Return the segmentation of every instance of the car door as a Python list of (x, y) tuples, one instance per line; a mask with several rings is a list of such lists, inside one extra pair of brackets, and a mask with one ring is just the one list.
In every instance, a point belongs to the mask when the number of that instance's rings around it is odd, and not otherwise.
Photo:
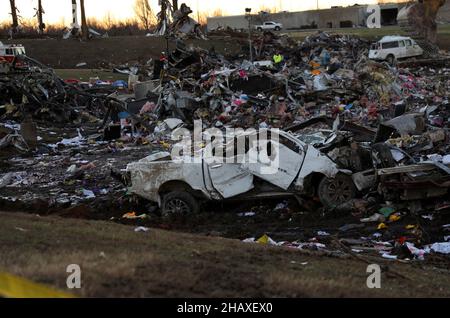
[(305, 157), (305, 152), (302, 146), (287, 137), (279, 136), (279, 138), (270, 138), (270, 140), (254, 141), (247, 154), (246, 159), (242, 165), (243, 169), (264, 180), (286, 191), (297, 177)]
[(394, 57), (399, 58), (399, 45), (398, 41), (392, 41), (388, 42), (383, 42), (382, 45), (382, 53), (383, 51), (382, 58), (384, 59), (388, 57), (389, 55), (393, 55)]
[(208, 180), (211, 182), (206, 182), (206, 186), (209, 191), (213, 190), (219, 193), (225, 199), (233, 197), (247, 192), (253, 189), (253, 183), (254, 175), (242, 169), (237, 153), (234, 153), (234, 147), (230, 156), (229, 155), (228, 147), (233, 147), (237, 142), (235, 137), (232, 142), (225, 145), (226, 146), (227, 156), (221, 160), (208, 160), (204, 154), (204, 166), (206, 176), (209, 176)]
[(217, 163), (207, 163), (208, 170), (210, 179), (213, 187), (223, 198), (231, 198), (240, 194), (245, 193), (253, 189), (253, 175), (247, 171), (241, 168), (241, 164)]
[(410, 40), (411, 44), (411, 48), (410, 49), (413, 55), (411, 56), (418, 56), (423, 55), (423, 50), (414, 40)]
[(398, 53), (397, 58), (403, 58), (408, 57), (405, 41), (401, 40), (402, 41), (398, 41)]

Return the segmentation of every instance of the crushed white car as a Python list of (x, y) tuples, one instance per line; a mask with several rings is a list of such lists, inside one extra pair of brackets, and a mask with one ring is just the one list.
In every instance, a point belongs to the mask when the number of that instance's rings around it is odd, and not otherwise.
[[(186, 156), (173, 159), (169, 152), (160, 152), (128, 165), (127, 170), (131, 178), (131, 192), (148, 200), (158, 203), (163, 215), (198, 213), (200, 201), (244, 200), (308, 196), (318, 196), (325, 207), (334, 208), (355, 197), (357, 191), (352, 180), (351, 172), (339, 169), (333, 161), (314, 147), (303, 142), (290, 133), (280, 131), (277, 140), (270, 140), (267, 147), (261, 147), (252, 134), (244, 136), (245, 148), (244, 153), (233, 152), (232, 158), (227, 157), (225, 162), (216, 162), (207, 156), (205, 148), (200, 151), (200, 157), (188, 159)], [(224, 143), (224, 149), (228, 152), (229, 145), (236, 145), (241, 136), (237, 136), (230, 142)], [(270, 158), (265, 161), (258, 158)], [(265, 156), (260, 156), (263, 151)]]

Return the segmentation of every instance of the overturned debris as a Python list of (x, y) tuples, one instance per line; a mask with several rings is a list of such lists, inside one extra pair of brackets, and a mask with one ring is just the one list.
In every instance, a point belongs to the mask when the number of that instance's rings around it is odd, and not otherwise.
[[(257, 60), (251, 62), (246, 40), (240, 55), (222, 56), (215, 52), (187, 46), (179, 39), (174, 50), (162, 53), (160, 59), (141, 65), (133, 64), (113, 67), (118, 72), (129, 74), (129, 83), (109, 83), (96, 79), (89, 83), (63, 81), (50, 70), (36, 61), (22, 57), (27, 68), (11, 68), (0, 76), (0, 146), (14, 151), (1, 155), (0, 196), (6, 206), (39, 201), (51, 211), (60, 211), (64, 214), (105, 218), (122, 216), (135, 208), (136, 202), (144, 202), (138, 215), (149, 215), (157, 209), (150, 201), (160, 203), (164, 210), (199, 211), (199, 203), (213, 199), (251, 199), (293, 197), (302, 211), (353, 215), (355, 222), (338, 226), (347, 234), (372, 226), (391, 245), (387, 249), (380, 240), (368, 247), (375, 238), (339, 242), (355, 250), (372, 249), (383, 250), (386, 257), (392, 257), (398, 236), (385, 233), (411, 215), (426, 215), (448, 210), (449, 174), (449, 68), (430, 65), (397, 67), (367, 59), (368, 43), (356, 37), (317, 33), (300, 42), (268, 32), (254, 37), (253, 55)], [(182, 155), (176, 160), (169, 160), (169, 154), (179, 145), (181, 132), (191, 132), (199, 120), (201, 131), (212, 128), (225, 134), (230, 128), (254, 129), (260, 131), (279, 128), (285, 139), (277, 145), (287, 157), (280, 160), (280, 170), (272, 175), (262, 175), (254, 166), (242, 164), (184, 164)], [(326, 235), (318, 235), (323, 242), (298, 241), (303, 248), (327, 247)], [(420, 240), (408, 239), (414, 246), (398, 243), (416, 256), (424, 246)], [(270, 211), (283, 215), (293, 212), (284, 202)], [(247, 218), (259, 217), (257, 211), (238, 211)], [(104, 206), (105, 215), (92, 216), (93, 209)], [(201, 143), (197, 145), (197, 153), (206, 151), (206, 145)], [(418, 232), (416, 225), (407, 230), (410, 236)], [(440, 237), (426, 243), (442, 242)], [(436, 245), (436, 250), (445, 249), (444, 245)], [(79, 211), (76, 206), (91, 207)], [(251, 154), (251, 147), (247, 147), (245, 154)], [(333, 232), (325, 228), (321, 234)], [(124, 172), (127, 165), (131, 176)], [(182, 13), (179, 22), (187, 17)], [(108, 212), (113, 205), (115, 213)]]

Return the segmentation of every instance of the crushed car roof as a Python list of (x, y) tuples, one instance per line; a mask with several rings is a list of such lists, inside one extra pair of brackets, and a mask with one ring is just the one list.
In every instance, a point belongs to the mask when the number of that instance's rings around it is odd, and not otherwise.
[(392, 36), (385, 36), (379, 41), (377, 42), (381, 43), (394, 41), (407, 40), (413, 40), (409, 37), (402, 36), (396, 35)]

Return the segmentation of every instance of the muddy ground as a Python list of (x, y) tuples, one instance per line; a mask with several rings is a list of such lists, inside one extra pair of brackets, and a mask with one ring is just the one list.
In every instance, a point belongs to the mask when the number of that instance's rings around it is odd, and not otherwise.
[[(118, 37), (102, 39), (95, 39), (87, 43), (74, 40), (50, 39), (23, 39), (8, 42), (15, 43), (19, 42), (24, 45), (27, 51), (27, 55), (53, 68), (60, 69), (74, 69), (78, 63), (88, 63), (84, 68), (99, 68), (112, 69), (112, 65), (118, 65), (137, 61), (144, 64), (152, 58), (159, 58), (162, 52), (167, 50), (167, 43), (165, 37), (128, 36), (130, 37)], [(199, 40), (188, 40), (185, 44), (209, 50), (213, 48), (220, 54), (235, 54), (239, 52), (241, 48), (240, 43), (234, 39), (223, 39)], [(175, 46), (175, 41), (169, 40), (169, 48), (172, 50)]]
[[(0, 160), (0, 177), (13, 172), (14, 178), (9, 185), (0, 189), (0, 202), (2, 211), (26, 212), (43, 216), (57, 216), (73, 219), (108, 221), (136, 227), (141, 226), (194, 234), (206, 237), (221, 237), (242, 240), (267, 235), (276, 241), (309, 243), (308, 250), (321, 250), (324, 254), (340, 256), (357, 249), (361, 255), (377, 261), (384, 261), (380, 253), (385, 248), (377, 242), (394, 242), (402, 237), (420, 246), (443, 241), (450, 231), (441, 225), (450, 224), (450, 209), (443, 209), (435, 213), (425, 212), (428, 216), (405, 213), (399, 221), (389, 223), (387, 229), (377, 230), (379, 222), (361, 223), (360, 218), (369, 216), (378, 211), (376, 207), (361, 214), (325, 212), (316, 198), (305, 198), (304, 204), (300, 205), (294, 200), (278, 200), (216, 203), (204, 203), (199, 214), (167, 219), (161, 217), (155, 205), (128, 193), (127, 188), (117, 177), (117, 173), (126, 168), (127, 164), (164, 149), (160, 143), (142, 145), (137, 141), (97, 142), (98, 132), (93, 124), (80, 131), (85, 140), (81, 144), (53, 146), (63, 138), (70, 139), (78, 136), (78, 130), (68, 127), (62, 128), (38, 126), (38, 134), (41, 139), (38, 152), (32, 155), (2, 152)], [(448, 255), (427, 255), (422, 264), (439, 268), (446, 271), (450, 270)], [(415, 258), (403, 247), (390, 244), (389, 251), (398, 256), (401, 261)], [(72, 165), (87, 168), (74, 174), (68, 171)], [(126, 219), (122, 216), (131, 212), (143, 218)], [(86, 196), (83, 190), (93, 191), (95, 198)], [(318, 248), (315, 244), (322, 244), (324, 248)]]
[(380, 260), (383, 269), (381, 289), (368, 289), (366, 284), (368, 259), (353, 257), (349, 255), (331, 256), (318, 252), (297, 250), (281, 247), (273, 247), (221, 238), (216, 238), (151, 229), (147, 232), (135, 232), (134, 227), (105, 222), (42, 217), (17, 213), (0, 213), (0, 268), (17, 275), (67, 291), (66, 284), (67, 275), (66, 268), (69, 264), (79, 264), (82, 271), (82, 289), (70, 292), (83, 297), (390, 297), (450, 297), (450, 277), (447, 270), (419, 262), (403, 264)]

